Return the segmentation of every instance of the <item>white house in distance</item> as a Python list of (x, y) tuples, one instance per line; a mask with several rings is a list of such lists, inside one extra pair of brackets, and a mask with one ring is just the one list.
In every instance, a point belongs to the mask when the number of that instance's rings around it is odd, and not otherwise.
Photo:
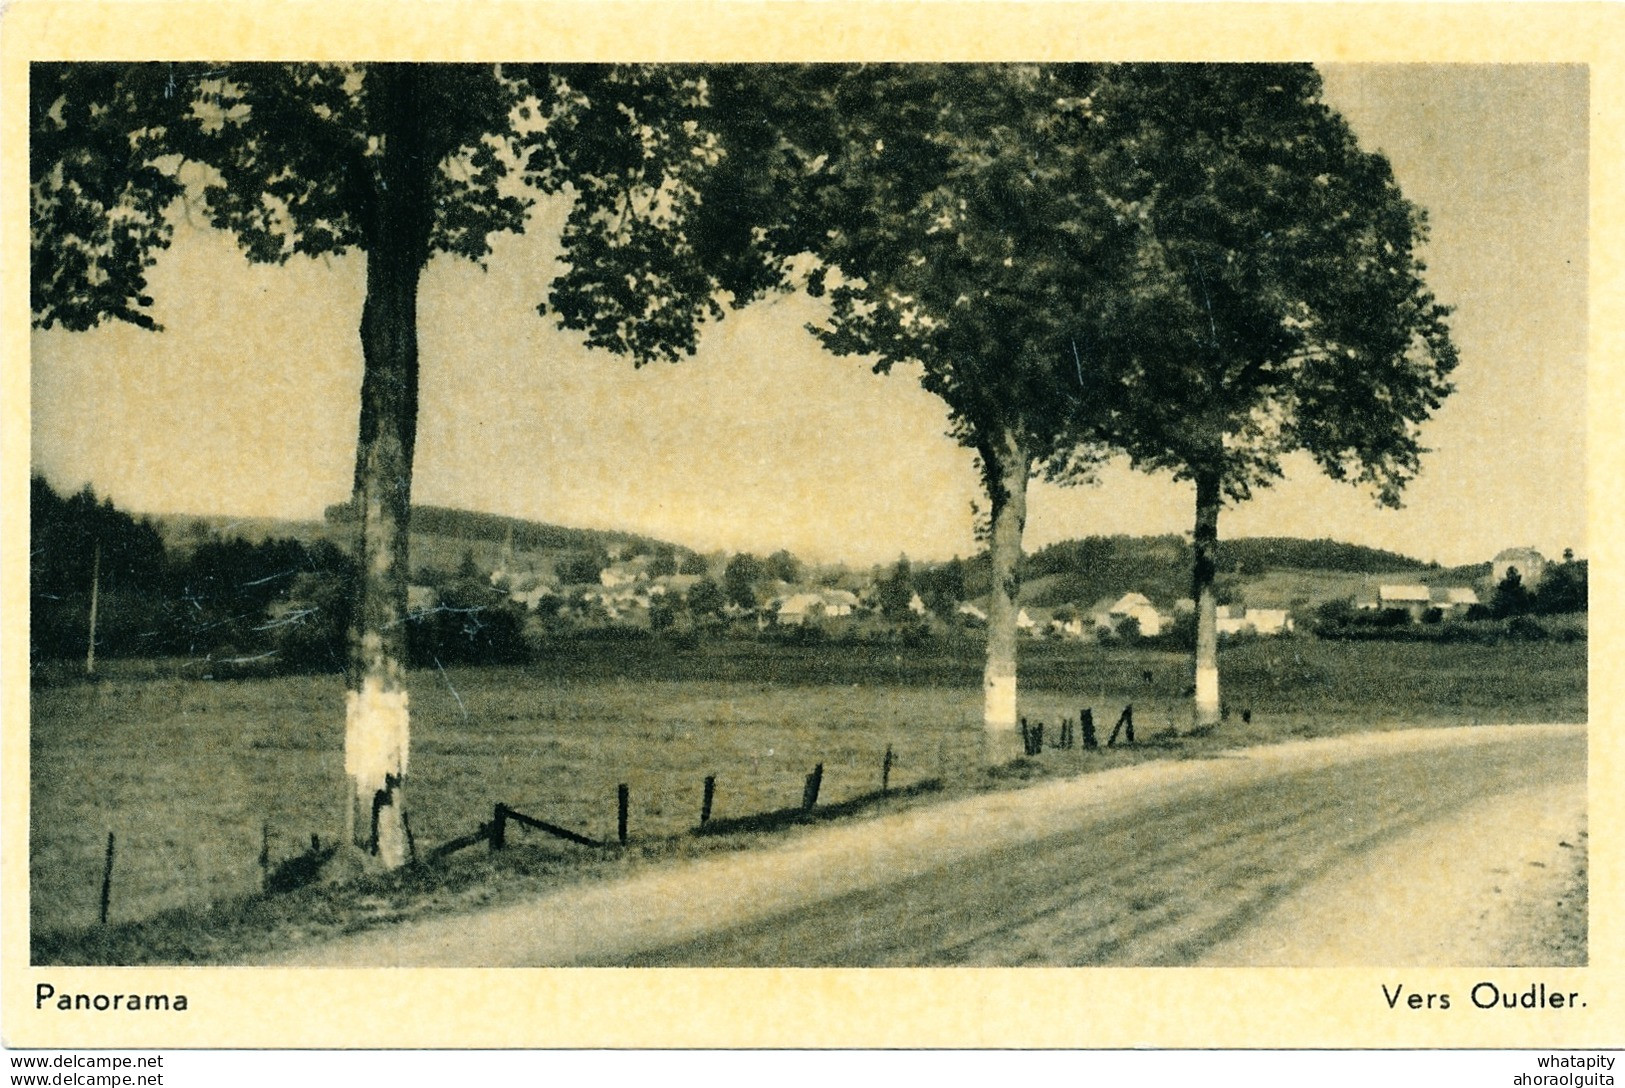
[(627, 561), (614, 563), (604, 568), (599, 575), (600, 584), (607, 589), (618, 589), (648, 580), (648, 570), (651, 560), (648, 556), (641, 555)]
[(1231, 605), (1217, 608), (1216, 625), (1218, 635), (1232, 635), (1251, 634), (1263, 636), (1278, 636), (1294, 631), (1294, 622), (1288, 609), (1262, 608), (1246, 608)]
[(1376, 607), (1381, 610), (1399, 609), (1409, 612), (1413, 622), (1422, 620), (1423, 615), (1432, 605), (1431, 591), (1428, 586), (1416, 584), (1379, 585)]
[(1074, 613), (1068, 618), (1064, 619), (1058, 615), (1052, 615), (1049, 624), (1049, 629), (1052, 636), (1057, 638), (1078, 640), (1085, 637), (1085, 621), (1081, 615)]
[(843, 617), (851, 615), (859, 603), (857, 596), (849, 591), (836, 589), (790, 593), (779, 599), (776, 615), (778, 624), (790, 626), (801, 626), (808, 622), (827, 617)]
[(1154, 637), (1161, 634), (1167, 620), (1144, 594), (1130, 591), (1106, 608), (1104, 614), (1096, 613), (1096, 626), (1114, 631), (1123, 620), (1132, 619), (1136, 621), (1140, 634), (1145, 637)]
[[(1469, 587), (1444, 587), (1443, 610), (1447, 616), (1462, 616), (1473, 607), (1482, 603), (1475, 590)], [(1435, 600), (1436, 604), (1440, 601), (1436, 592)]]
[(1367, 610), (1398, 610), (1407, 612), (1412, 622), (1420, 622), (1430, 610), (1437, 610), (1443, 618), (1460, 618), (1481, 601), (1474, 588), (1462, 586), (1430, 586), (1415, 584), (1385, 584), (1378, 587), (1376, 596), (1362, 601), (1360, 607)]

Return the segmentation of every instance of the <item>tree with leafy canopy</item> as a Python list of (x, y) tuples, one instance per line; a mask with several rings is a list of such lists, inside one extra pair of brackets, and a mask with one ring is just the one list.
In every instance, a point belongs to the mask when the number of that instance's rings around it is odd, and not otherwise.
[(1565, 549), (1562, 562), (1548, 566), (1534, 590), (1533, 611), (1543, 614), (1554, 614), (1584, 612), (1588, 610), (1588, 564), (1582, 560), (1575, 560), (1571, 549)]
[(782, 549), (770, 555), (763, 563), (764, 574), (773, 580), (794, 584), (800, 580), (802, 569), (800, 561), (789, 551)]
[(725, 568), (723, 585), (728, 603), (746, 610), (753, 610), (758, 606), (757, 586), (766, 576), (766, 569), (760, 559), (751, 553), (737, 553), (731, 558)]
[(927, 568), (914, 575), (914, 581), (928, 609), (945, 620), (951, 620), (965, 593), (965, 564), (957, 556), (950, 561)]
[(720, 216), (697, 217), (692, 178), (714, 157), (696, 120), (705, 95), (688, 70), (656, 67), (459, 64), (183, 64), (35, 63), (30, 71), (31, 297), (36, 325), (81, 330), (111, 319), (157, 330), (146, 274), (173, 236), (177, 201), (202, 207), (211, 225), (234, 235), (247, 259), (258, 264), (359, 252), (367, 263), (359, 342), (364, 364), (353, 492), (361, 572), (350, 640), (345, 746), (347, 838), (390, 868), (404, 863), (410, 847), (403, 800), (409, 753), (405, 628), (409, 510), (418, 407), (417, 294), (421, 271), (439, 253), (483, 263), (497, 234), (522, 232), (538, 197), (558, 193), (572, 200), (562, 238), (566, 267), (539, 308), (585, 334), (588, 343), (648, 362), (693, 351), (699, 322), (760, 288), (754, 263), (728, 266), (726, 245), (708, 240)]
[(116, 509), (109, 499), (98, 498), (89, 484), (73, 495), (59, 495), (42, 475), (31, 475), (29, 520), (30, 658), (32, 667), (47, 659), (86, 654), (89, 597), (100, 596), (101, 616), (94, 636), (96, 652), (109, 656), (157, 650), (149, 616), (162, 608), (170, 588), (170, 563), (158, 526)]
[(1506, 618), (1524, 615), (1533, 610), (1537, 595), (1524, 584), (1521, 572), (1515, 567), (1509, 567), (1503, 580), (1494, 587), (1491, 604), (1491, 612), (1497, 618)]
[(876, 607), (883, 617), (894, 622), (909, 619), (911, 614), (910, 606), (915, 593), (915, 588), (911, 564), (905, 554), (898, 559), (891, 572), (877, 582), (875, 595)]
[[(1016, 739), (1016, 597), (1029, 476), (1054, 449), (1058, 415), (1078, 422), (1090, 412), (1094, 348), (1116, 334), (1111, 290), (1133, 234), (1099, 195), (1090, 93), (1096, 69), (1082, 65), (877, 65), (812, 68), (790, 74), (791, 92), (756, 110), (743, 135), (740, 162), (756, 154), (766, 165), (754, 174), (739, 168), (740, 178), (785, 176), (789, 189), (746, 190), (744, 204), (760, 209), (762, 248), (813, 260), (807, 286), (830, 299), (831, 316), (814, 330), (827, 350), (872, 359), (876, 372), (918, 366), (922, 385), (947, 404), (951, 436), (975, 453), (986, 495), (993, 578), (983, 695), (988, 757), (996, 762), (1019, 753)], [(733, 152), (736, 133), (723, 127), (723, 145)], [(775, 125), (784, 138), (776, 142), (761, 133)]]
[[(1112, 155), (1110, 199), (1139, 233), (1138, 256), (1121, 298), (1129, 336), (1110, 345), (1103, 393), (1113, 401), (1109, 441), (1140, 467), (1195, 484), (1194, 586), (1198, 623), (1194, 658), (1196, 723), (1208, 727), (1220, 719), (1215, 580), (1219, 511), (1282, 476), (1282, 458), (1301, 450), (1333, 479), (1370, 486), (1380, 504), (1394, 506), (1421, 463), (1420, 427), (1453, 389), (1448, 377), (1458, 360), (1442, 307), (1424, 283), (1425, 214), (1401, 195), (1385, 157), (1361, 149), (1347, 123), (1321, 101), (1321, 79), (1310, 65), (1120, 65), (1094, 95), (1099, 138)], [(1092, 414), (1078, 428), (1090, 468), (1102, 430)]]
[(728, 603), (728, 599), (719, 585), (708, 576), (703, 576), (690, 588), (686, 599), (688, 609), (697, 621), (709, 621), (719, 618), (723, 613)]

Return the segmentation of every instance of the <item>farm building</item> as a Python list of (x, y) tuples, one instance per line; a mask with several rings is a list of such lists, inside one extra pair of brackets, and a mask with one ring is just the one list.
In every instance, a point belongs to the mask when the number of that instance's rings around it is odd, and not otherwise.
[(1401, 610), (1409, 612), (1413, 622), (1420, 621), (1427, 610), (1432, 607), (1432, 592), (1426, 585), (1414, 584), (1380, 585), (1377, 596), (1376, 607), (1382, 610)]
[(1294, 629), (1294, 622), (1289, 611), (1285, 609), (1263, 608), (1244, 608), (1240, 606), (1219, 606), (1216, 619), (1217, 633), (1221, 635), (1237, 635), (1248, 634), (1264, 636), (1277, 636), (1291, 633)]
[(1469, 587), (1442, 587), (1442, 597), (1439, 588), (1435, 589), (1435, 606), (1440, 607), (1445, 615), (1451, 617), (1462, 617), (1472, 608), (1480, 604), (1480, 599), (1475, 590)]
[(856, 595), (844, 590), (822, 590), (791, 593), (777, 599), (777, 622), (782, 625), (800, 626), (809, 621), (827, 617), (842, 617), (851, 615), (858, 603)]
[(823, 600), (816, 593), (795, 593), (777, 600), (776, 620), (780, 625), (801, 626), (808, 621), (822, 618), (825, 614)]
[(1476, 591), (1468, 586), (1381, 585), (1375, 598), (1363, 599), (1358, 606), (1365, 610), (1398, 610), (1408, 613), (1412, 622), (1421, 622), (1430, 611), (1437, 611), (1442, 618), (1460, 618), (1481, 601)]
[(638, 556), (630, 560), (616, 563), (604, 568), (599, 575), (600, 584), (607, 589), (616, 589), (647, 580), (650, 561), (649, 556)]
[(861, 604), (858, 595), (846, 589), (827, 589), (820, 592), (825, 604), (827, 614), (842, 616), (851, 615)]
[(1059, 614), (1052, 616), (1049, 622), (1049, 632), (1051, 636), (1056, 638), (1077, 640), (1085, 638), (1086, 633), (1085, 618), (1075, 613), (1063, 616)]
[(987, 612), (973, 603), (963, 602), (957, 608), (955, 614), (972, 623), (983, 624), (987, 622)]
[(1165, 624), (1165, 619), (1148, 598), (1137, 592), (1130, 592), (1125, 594), (1108, 608), (1108, 615), (1113, 621), (1111, 625), (1114, 631), (1124, 619), (1134, 619), (1138, 625), (1140, 634), (1146, 637), (1154, 637), (1160, 634)]

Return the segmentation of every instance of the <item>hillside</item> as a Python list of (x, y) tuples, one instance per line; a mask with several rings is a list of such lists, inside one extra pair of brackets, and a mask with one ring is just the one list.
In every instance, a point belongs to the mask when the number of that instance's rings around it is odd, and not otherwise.
[[(500, 566), (511, 535), (513, 565), (520, 570), (544, 571), (563, 555), (626, 552), (650, 552), (669, 547), (679, 559), (693, 553), (688, 548), (627, 532), (571, 528), (499, 515), (426, 505), (412, 508), (411, 547), (413, 571), (428, 567), (453, 571), (468, 554), (485, 571)], [(308, 544), (325, 539), (347, 549), (351, 544), (354, 518), (348, 503), (328, 507), (323, 521), (180, 514), (145, 515), (157, 526), (167, 548), (185, 551), (205, 536), (239, 537), (255, 543), (274, 538), (289, 538)]]
[[(1311, 607), (1326, 600), (1360, 595), (1366, 587), (1395, 581), (1461, 584), (1436, 566), (1397, 553), (1329, 540), (1270, 537), (1220, 541), (1217, 582), (1221, 599), (1258, 607)], [(1190, 542), (1180, 536), (1167, 535), (1154, 537), (1093, 537), (1053, 544), (1028, 557), (1021, 603), (1039, 607), (1084, 605), (1135, 590), (1164, 605), (1190, 595), (1193, 559)]]
[(293, 539), (305, 544), (334, 538), (331, 527), (323, 521), (213, 515), (169, 514), (136, 515), (149, 521), (157, 527), (166, 549), (173, 551), (188, 551), (197, 543), (210, 537), (239, 538), (255, 544), (271, 539)]
[[(1488, 574), (1488, 563), (1447, 569), (1390, 551), (1324, 539), (1268, 537), (1220, 541), (1217, 583), (1222, 600), (1257, 607), (1311, 608), (1327, 600), (1368, 595), (1378, 584), (1395, 582), (1478, 586)], [(556, 563), (571, 556), (651, 552), (670, 548), (679, 560), (693, 554), (690, 548), (627, 532), (573, 528), (506, 516), (429, 505), (413, 507), (412, 570), (453, 571), (470, 555), (483, 571), (505, 566), (515, 572), (553, 573)], [(1051, 544), (1026, 558), (1021, 604), (1039, 608), (1089, 604), (1133, 590), (1164, 606), (1190, 594), (1193, 551), (1182, 535), (1136, 536), (1091, 537)], [(257, 542), (274, 537), (295, 539), (307, 544), (325, 539), (348, 548), (354, 520), (347, 503), (329, 507), (324, 521), (180, 515), (151, 515), (168, 547), (185, 550), (205, 532)], [(988, 560), (983, 553), (963, 562), (963, 599), (974, 599), (987, 594)], [(917, 575), (935, 565), (921, 564)]]

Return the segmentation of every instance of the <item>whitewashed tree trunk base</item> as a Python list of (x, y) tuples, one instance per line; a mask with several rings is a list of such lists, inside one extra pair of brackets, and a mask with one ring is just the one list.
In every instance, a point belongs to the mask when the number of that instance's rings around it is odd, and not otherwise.
[(990, 676), (984, 678), (984, 724), (988, 731), (1014, 731), (1017, 726), (1017, 678), (1013, 676)]
[(407, 861), (409, 850), (403, 816), (409, 742), (408, 693), (403, 690), (389, 690), (375, 677), (366, 677), (361, 690), (347, 693), (346, 718), (345, 771), (352, 785), (352, 842), (374, 848), (377, 860), (386, 868), (396, 868)]
[(982, 733), (981, 750), (983, 764), (988, 767), (996, 767), (1005, 766), (1025, 756), (1025, 751), (1021, 735), (1018, 729), (984, 729)]
[(1195, 683), (1195, 704), (1196, 722), (1199, 726), (1216, 724), (1220, 721), (1221, 705), (1219, 671), (1217, 667), (1201, 666), (1196, 670)]
[(1017, 704), (1017, 678), (1013, 676), (984, 676), (984, 726), (982, 744), (982, 762), (988, 766), (1000, 766), (1022, 756), (1024, 752), (1018, 728)]

